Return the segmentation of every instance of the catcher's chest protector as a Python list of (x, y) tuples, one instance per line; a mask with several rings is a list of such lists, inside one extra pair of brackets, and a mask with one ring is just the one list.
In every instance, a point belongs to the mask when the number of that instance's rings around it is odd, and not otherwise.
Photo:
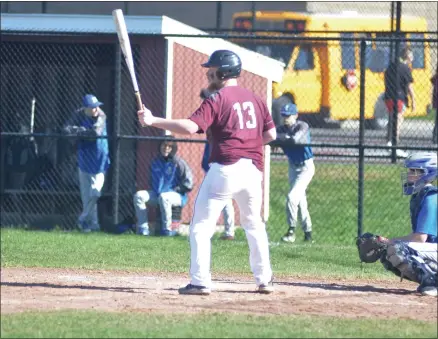
[(427, 196), (433, 194), (438, 194), (438, 188), (433, 186), (428, 186), (424, 188), (417, 194), (412, 196), (410, 202), (410, 212), (412, 228), (414, 231), (417, 227), (417, 221), (418, 215), (421, 209), (423, 202), (426, 197)]

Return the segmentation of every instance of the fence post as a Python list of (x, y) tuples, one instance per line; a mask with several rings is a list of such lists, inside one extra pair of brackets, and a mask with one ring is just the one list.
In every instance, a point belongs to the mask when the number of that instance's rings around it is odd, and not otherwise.
[(395, 86), (394, 97), (392, 98), (393, 102), (392, 123), (392, 131), (390, 131), (392, 135), (391, 141), (393, 147), (391, 151), (391, 162), (396, 163), (397, 159), (396, 148), (399, 135), (397, 134), (402, 132), (397, 130), (398, 120), (398, 107), (397, 103), (398, 99), (398, 90), (400, 86), (399, 75), (400, 47), (400, 43), (401, 33), (400, 35), (401, 27), (401, 2), (397, 0), (396, 9), (396, 32), (395, 53)]
[(114, 140), (114, 151), (112, 185), (112, 199), (113, 225), (117, 225), (119, 221), (119, 189), (120, 167), (119, 163), (120, 161), (120, 115), (121, 111), (120, 107), (121, 89), (121, 49), (118, 41), (115, 46), (115, 61), (114, 94), (114, 124), (113, 131), (115, 137)]
[(256, 18), (256, 3), (257, 2), (253, 1), (251, 3), (251, 14), (252, 12), (251, 18), (251, 22), (252, 26), (251, 30), (253, 31), (257, 28), (255, 28)]
[[(390, 27), (391, 33), (391, 37), (393, 36), (394, 32), (394, 17), (395, 7), (395, 3), (393, 0), (391, 3), (391, 23)], [(390, 41), (390, 62), (392, 62), (394, 57), (394, 42), (392, 41)]]
[(365, 121), (365, 62), (366, 44), (366, 40), (362, 38), (360, 45), (360, 103), (359, 146), (359, 153), (358, 176), (358, 224), (357, 235), (361, 236), (363, 232), (363, 213), (364, 205), (363, 207), (364, 195), (364, 143)]
[(216, 30), (219, 31), (220, 31), (221, 27), (222, 15), (222, 3), (221, 1), (217, 1), (216, 8), (217, 13), (216, 14)]

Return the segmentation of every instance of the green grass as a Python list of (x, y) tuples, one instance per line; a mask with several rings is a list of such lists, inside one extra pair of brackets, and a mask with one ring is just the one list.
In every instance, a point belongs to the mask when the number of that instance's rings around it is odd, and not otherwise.
[(417, 120), (434, 121), (435, 121), (436, 110), (434, 110), (428, 114), (427, 113), (423, 115), (419, 116), (406, 117), (406, 119)]
[(186, 338), (338, 338), (373, 338), (436, 338), (437, 334), (436, 323), (407, 320), (369, 319), (344, 319), (331, 317), (289, 316), (260, 316), (236, 314), (185, 314), (161, 315), (141, 313), (114, 313), (92, 312), (70, 312), (30, 313), (7, 315), (2, 315), (1, 324), (1, 338), (69, 338), (73, 337), (90, 338), (167, 338), (171, 337)]
[[(354, 242), (357, 231), (357, 171), (356, 164), (335, 164), (317, 163), (315, 176), (307, 191), (309, 208), (313, 223), (313, 232), (316, 243), (311, 245), (304, 244), (301, 229), (296, 244), (277, 244), (287, 229), (285, 207), (286, 196), (288, 192), (287, 175), (288, 169), (287, 162), (272, 162), (270, 216), (267, 227), (271, 244), (271, 253), (274, 270), (280, 274), (323, 275), (355, 278), (365, 276), (385, 277), (389, 275), (377, 264), (360, 267)], [(189, 245), (186, 237), (169, 238), (153, 237), (145, 238), (132, 235), (112, 235), (103, 233), (84, 235), (77, 232), (36, 232), (3, 228), (1, 232), (2, 238), (2, 266), (28, 266), (125, 269), (153, 271), (187, 272), (189, 263)], [(364, 230), (390, 237), (410, 233), (409, 213), (408, 209), (409, 199), (401, 195), (400, 172), (400, 165), (365, 165)], [(248, 250), (243, 231), (239, 228), (236, 234), (236, 242), (226, 242), (214, 240), (212, 269), (216, 272), (248, 272)]]
[[(436, 324), (410, 320), (366, 319), (350, 319), (310, 316), (260, 316), (237, 314), (160, 315), (148, 313), (112, 313), (84, 311), (28, 312), (21, 314), (3, 314), (1, 320), (1, 337), (45, 337), (249, 337), (427, 337), (437, 337)], [(378, 263), (360, 266), (354, 242), (357, 231), (357, 164), (332, 164), (316, 163), (316, 174), (307, 191), (316, 244), (304, 244), (301, 236), (294, 245), (277, 243), (286, 230), (285, 203), (288, 191), (286, 162), (273, 162), (272, 168), (270, 216), (267, 227), (271, 244), (271, 260), (275, 276), (333, 278), (398, 280)], [(160, 237), (140, 237), (132, 234), (116, 235), (102, 233), (82, 234), (78, 232), (46, 231), (30, 231), (23, 229), (1, 228), (1, 267), (38, 267), (71, 268), (186, 273), (189, 269), (189, 246), (187, 237), (164, 238)], [(365, 170), (364, 230), (391, 237), (409, 232), (409, 199), (401, 196), (400, 177), (400, 167), (392, 165), (366, 165)], [(248, 259), (248, 247), (242, 230), (238, 228), (235, 242), (218, 241), (218, 235), (214, 236), (212, 251), (212, 274), (250, 274)]]
[[(349, 244), (357, 234), (358, 206), (358, 173), (357, 164), (328, 164), (315, 161), (316, 173), (307, 190), (308, 209), (312, 219), (314, 236), (317, 241), (327, 244)], [(401, 195), (400, 165), (380, 164), (367, 164), (365, 168), (364, 201), (364, 209), (363, 230), (391, 237), (410, 232), (409, 199)], [(287, 230), (285, 206), (289, 189), (287, 176), (288, 172), (288, 165), (286, 161), (271, 163), (270, 215), (268, 223), (268, 230), (272, 239), (279, 239)], [(299, 237), (298, 242), (302, 242), (302, 237)]]
[[(11, 229), (1, 229), (1, 267), (51, 267), (64, 268), (137, 270), (141, 271), (187, 273), (189, 268), (189, 245), (186, 237), (165, 238), (159, 237), (141, 237), (134, 235), (113, 235), (101, 233), (86, 234), (58, 232), (30, 231)], [(304, 245), (272, 244), (271, 249), (272, 265), (276, 275), (311, 276), (341, 278), (368, 278), (373, 277), (387, 279), (392, 277), (380, 264), (360, 266), (356, 248), (352, 244), (339, 246), (320, 244)], [(212, 252), (212, 270), (216, 273), (249, 273), (248, 248), (246, 241), (225, 242), (217, 239), (217, 234), (213, 241)]]

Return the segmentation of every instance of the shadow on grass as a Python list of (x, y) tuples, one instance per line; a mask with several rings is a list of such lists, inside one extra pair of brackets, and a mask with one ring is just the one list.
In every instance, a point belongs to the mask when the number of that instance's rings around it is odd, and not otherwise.
[(75, 285), (63, 285), (44, 283), (29, 283), (7, 282), (2, 281), (0, 285), (2, 286), (19, 287), (41, 287), (46, 288), (69, 289), (74, 289), (95, 290), (99, 290), (116, 292), (131, 293), (143, 293), (135, 290), (151, 290), (151, 288), (138, 288), (132, 289), (134, 288), (118, 287), (101, 287), (97, 286)]

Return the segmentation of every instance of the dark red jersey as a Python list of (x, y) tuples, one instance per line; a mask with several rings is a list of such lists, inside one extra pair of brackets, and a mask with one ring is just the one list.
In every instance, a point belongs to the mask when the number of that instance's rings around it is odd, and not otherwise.
[(210, 163), (215, 162), (226, 165), (232, 164), (243, 158), (251, 159), (256, 167), (263, 172), (263, 133), (275, 127), (274, 123), (266, 105), (259, 97), (252, 92), (239, 86), (226, 86), (202, 102), (201, 106), (188, 118), (196, 123), (199, 127), (198, 133), (205, 133), (209, 128), (211, 133), (209, 139), (212, 149), (209, 161)]

